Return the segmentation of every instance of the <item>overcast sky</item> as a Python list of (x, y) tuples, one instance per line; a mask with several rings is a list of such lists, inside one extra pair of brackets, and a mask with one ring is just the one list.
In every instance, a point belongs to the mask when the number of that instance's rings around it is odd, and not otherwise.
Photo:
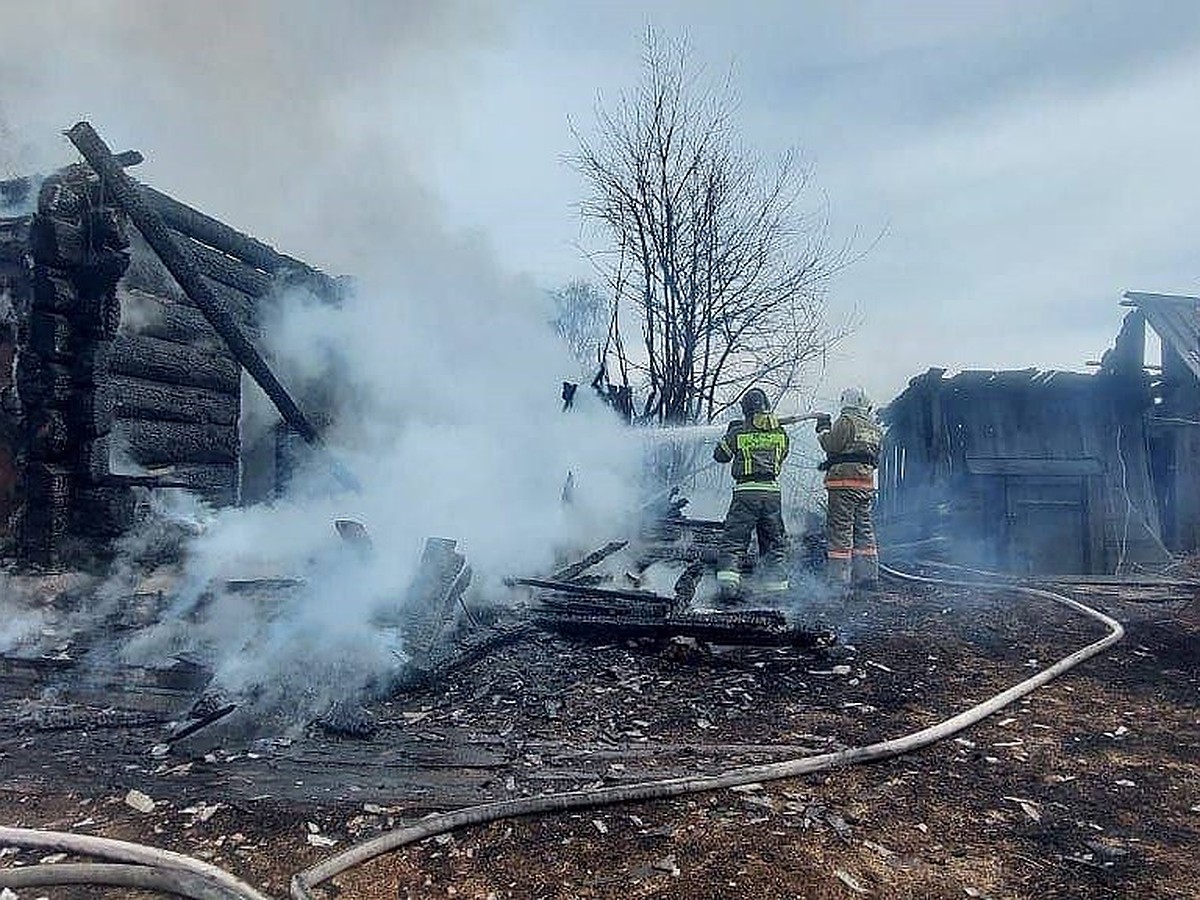
[(885, 401), (925, 368), (1079, 367), (1105, 350), (1119, 325), (1123, 290), (1198, 293), (1200, 199), (1195, 177), (1200, 135), (1200, 2), (981, 2), (604, 2), (414, 3), (216, 2), (208, 4), (2, 1), (4, 22), (28, 21), (28, 34), (0, 54), (0, 170), (17, 171), (72, 156), (58, 135), (79, 118), (89, 117), (114, 148), (136, 147), (148, 155), (141, 176), (182, 198), (334, 272), (370, 265), (357, 246), (391, 242), (427, 265), (488, 267), (547, 287), (590, 272), (576, 248), (582, 183), (562, 159), (573, 149), (569, 121), (588, 130), (595, 106), (636, 85), (646, 27), (671, 37), (687, 34), (696, 63), (717, 77), (731, 71), (746, 140), (768, 155), (796, 146), (812, 167), (814, 208), (826, 203), (835, 239), (870, 251), (831, 283), (832, 314), (857, 314), (861, 324), (830, 363), (827, 396), (854, 380)]

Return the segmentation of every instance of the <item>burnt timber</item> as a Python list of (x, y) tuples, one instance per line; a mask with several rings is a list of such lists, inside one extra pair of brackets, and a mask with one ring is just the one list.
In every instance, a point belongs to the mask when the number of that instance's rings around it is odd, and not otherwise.
[[(90, 166), (78, 163), (43, 178), (4, 182), (0, 200), (0, 491), (0, 554), (21, 564), (57, 568), (69, 559), (75, 565), (102, 564), (111, 542), (136, 520), (141, 487), (185, 487), (217, 507), (262, 499), (279, 488), (276, 474), (249, 472), (240, 428), (242, 364), (227, 340), (144, 239), (113, 192), (113, 179), (99, 179)], [(299, 290), (330, 303), (340, 302), (341, 282), (148, 186), (134, 183), (147, 205), (194, 260), (198, 279), (248, 346), (258, 340), (264, 303), (279, 303), (285, 291)], [(134, 165), (142, 158), (134, 152), (109, 157), (114, 165)], [(242, 494), (242, 476), (249, 477), (264, 496)], [(257, 459), (274, 460), (276, 453), (258, 454)]]

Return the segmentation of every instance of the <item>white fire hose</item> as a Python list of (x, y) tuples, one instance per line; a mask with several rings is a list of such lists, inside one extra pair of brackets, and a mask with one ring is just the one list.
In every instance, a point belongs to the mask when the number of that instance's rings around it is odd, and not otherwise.
[[(648, 427), (636, 429), (635, 433), (644, 440), (653, 443), (688, 440), (695, 441), (718, 438), (726, 433), (726, 425), (681, 425), (680, 426)], [(827, 414), (821, 413), (807, 413), (780, 417), (776, 420), (780, 426), (785, 427), (800, 423), (817, 420)]]

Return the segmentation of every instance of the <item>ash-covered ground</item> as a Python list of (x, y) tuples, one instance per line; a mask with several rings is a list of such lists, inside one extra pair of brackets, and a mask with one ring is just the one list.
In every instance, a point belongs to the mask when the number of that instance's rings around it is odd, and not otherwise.
[[(374, 730), (369, 739), (333, 734), (319, 724), (224, 747), (165, 741), (180, 725), (167, 711), (201, 690), (197, 673), (176, 667), (168, 675), (92, 669), (93, 695), (53, 688), (65, 660), (5, 665), (0, 722), (0, 822), (118, 837), (165, 847), (213, 861), (281, 898), (292, 873), (409, 819), (488, 800), (726, 770), (743, 764), (784, 760), (901, 735), (963, 710), (1102, 635), (1101, 626), (1060, 606), (1005, 591), (894, 587), (879, 595), (819, 610), (842, 640), (825, 650), (707, 646), (690, 640), (582, 641), (531, 631), (428, 683), (369, 704)], [(1087, 595), (1128, 627), (1126, 640), (958, 737), (886, 762), (677, 799), (506, 821), (435, 838), (350, 870), (329, 891), (343, 897), (1080, 897), (1193, 897), (1200, 893), (1200, 866), (1193, 851), (1200, 827), (1200, 622), (1195, 597), (1113, 588)], [(44, 853), (3, 850), (3, 866), (35, 863)], [(64, 887), (27, 896), (92, 897), (94, 890)]]

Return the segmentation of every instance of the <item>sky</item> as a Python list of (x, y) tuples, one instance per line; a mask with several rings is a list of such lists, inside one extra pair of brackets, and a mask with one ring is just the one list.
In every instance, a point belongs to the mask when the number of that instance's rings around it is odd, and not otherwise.
[[(28, 27), (28, 38), (0, 55), (0, 171), (18, 172), (73, 157), (60, 132), (86, 116), (115, 148), (136, 147), (148, 157), (139, 175), (163, 189), (330, 271), (357, 273), (377, 265), (379, 242), (393, 245), (420, 285), (423, 267), (466, 266), (544, 288), (593, 274), (580, 249), (582, 180), (564, 161), (574, 148), (571, 126), (588, 133), (597, 108), (637, 85), (646, 29), (688, 41), (697, 68), (734, 86), (745, 140), (769, 157), (795, 147), (811, 169), (810, 207), (828, 214), (832, 241), (862, 252), (828, 287), (830, 316), (857, 324), (828, 360), (824, 395), (856, 381), (883, 403), (926, 368), (1079, 368), (1102, 353), (1119, 326), (1123, 290), (1200, 293), (1194, 160), (1200, 137), (1200, 5), (1191, 2), (868, 0), (857, 2), (439, 2), (217, 2), (206, 4), (64, 0), (40, 5), (4, 0)], [(49, 66), (45, 47), (62, 50)]]

